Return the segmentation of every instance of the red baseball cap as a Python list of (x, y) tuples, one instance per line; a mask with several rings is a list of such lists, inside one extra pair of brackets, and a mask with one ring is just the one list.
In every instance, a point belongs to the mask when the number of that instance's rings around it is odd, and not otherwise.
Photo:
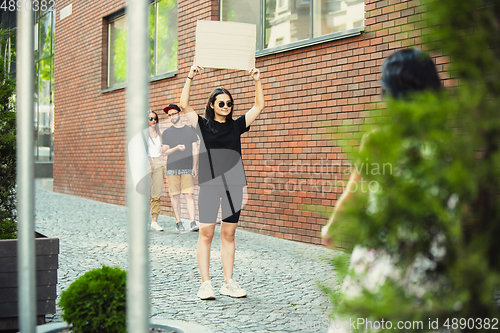
[(181, 112), (181, 109), (175, 104), (169, 104), (168, 106), (163, 109), (163, 110), (167, 115), (169, 110), (174, 109), (180, 112)]

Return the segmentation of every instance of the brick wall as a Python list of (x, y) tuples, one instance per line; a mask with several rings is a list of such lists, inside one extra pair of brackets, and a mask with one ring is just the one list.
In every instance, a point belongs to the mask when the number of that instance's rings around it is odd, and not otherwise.
[[(415, 1), (388, 0), (365, 0), (365, 34), (257, 58), (256, 65), (261, 71), (266, 102), (266, 107), (249, 132), (243, 136), (243, 157), (248, 179), (248, 202), (242, 213), (240, 226), (251, 231), (320, 245), (319, 233), (327, 217), (313, 210), (315, 206), (334, 207), (343, 190), (342, 185), (349, 177), (349, 160), (340, 147), (342, 142), (357, 145), (352, 133), (362, 130), (374, 104), (380, 101), (379, 73), (383, 60), (397, 49), (419, 45), (423, 29), (422, 14)], [(56, 20), (55, 79), (55, 122), (54, 187), (57, 191), (117, 204), (125, 204), (125, 118), (124, 89), (101, 94), (103, 75), (103, 41), (105, 37), (103, 18), (124, 6), (122, 0), (90, 5), (84, 1), (73, 1), (73, 15), (61, 21)], [(176, 77), (153, 82), (150, 88), (150, 101), (152, 110), (161, 110), (167, 103), (178, 102), (194, 53), (196, 19), (217, 19), (218, 1), (178, 0), (178, 69)], [(192, 86), (191, 103), (195, 110), (202, 114), (209, 94), (215, 87), (222, 86), (230, 90), (236, 102), (235, 116), (241, 115), (253, 105), (254, 91), (252, 78), (241, 71), (208, 69), (195, 79)], [(172, 215), (169, 199), (166, 193), (162, 200), (163, 213)], [(446, 58), (435, 55), (440, 71), (447, 62)], [(160, 126), (168, 126), (165, 115), (160, 112)], [(452, 81), (442, 74), (447, 86)], [(339, 245), (343, 248), (350, 246), (347, 242)]]
[[(125, 204), (125, 111), (124, 89), (112, 93), (102, 94), (103, 39), (106, 35), (106, 29), (103, 29), (103, 18), (124, 7), (124, 1), (95, 2), (63, 0), (58, 3), (56, 15), (56, 28), (54, 63), (54, 74), (55, 78), (54, 97), (55, 110), (54, 115), (54, 191), (66, 193), (106, 202), (118, 204)], [(64, 19), (59, 21), (59, 10), (72, 3), (72, 14)]]

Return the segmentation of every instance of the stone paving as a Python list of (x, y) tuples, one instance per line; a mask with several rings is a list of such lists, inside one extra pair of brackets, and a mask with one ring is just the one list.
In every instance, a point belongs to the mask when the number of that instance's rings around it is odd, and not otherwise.
[[(215, 332), (326, 332), (325, 328), (310, 330), (298, 328), (297, 323), (317, 323), (326, 319), (330, 310), (330, 303), (316, 284), (321, 283), (334, 287), (336, 283), (333, 269), (327, 261), (338, 253), (319, 247), (257, 234), (237, 229), (234, 278), (248, 293), (248, 298), (236, 299), (219, 295), (218, 291), (223, 281), (222, 267), (220, 261), (220, 229), (217, 225), (212, 247), (210, 272), (217, 299), (212, 301), (203, 301), (197, 298), (196, 294), (200, 285), (200, 279), (196, 259), (197, 232), (180, 234), (174, 230), (174, 218), (160, 215), (158, 222), (165, 228), (163, 232), (149, 231), (151, 317), (162, 319), (172, 319), (198, 323), (211, 329)], [(36, 230), (50, 237), (57, 237), (60, 241), (58, 296), (72, 282), (86, 271), (106, 265), (127, 269), (128, 263), (127, 224), (127, 208), (45, 190), (37, 187), (36, 194)], [(52, 321), (61, 321), (59, 307)]]

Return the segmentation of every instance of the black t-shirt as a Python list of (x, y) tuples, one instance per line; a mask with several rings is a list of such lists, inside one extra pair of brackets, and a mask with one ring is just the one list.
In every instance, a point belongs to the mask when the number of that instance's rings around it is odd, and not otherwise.
[(222, 177), (223, 174), (227, 184), (236, 185), (246, 185), (246, 179), (241, 157), (241, 134), (246, 132), (251, 128), (246, 126), (245, 114), (235, 120), (229, 119), (224, 123), (220, 123), (214, 120), (210, 125), (208, 120), (198, 115), (198, 127), (199, 133), (203, 139), (200, 146), (199, 169), (199, 185), (219, 185), (223, 184)]
[(193, 160), (192, 143), (197, 142), (197, 134), (191, 126), (183, 125), (185, 126), (179, 128), (172, 126), (164, 130), (162, 136), (163, 144), (168, 145), (171, 149), (176, 147), (177, 145), (181, 144), (185, 145), (186, 150), (182, 151), (178, 150), (169, 155), (167, 159), (167, 170), (192, 170)]

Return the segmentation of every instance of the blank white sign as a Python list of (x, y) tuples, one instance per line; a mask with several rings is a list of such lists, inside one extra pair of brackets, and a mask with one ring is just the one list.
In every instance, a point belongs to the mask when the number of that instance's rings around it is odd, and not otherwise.
[(196, 64), (200, 66), (209, 68), (249, 70), (255, 66), (256, 25), (252, 24), (234, 22), (212, 21), (197, 21), (195, 50)]

